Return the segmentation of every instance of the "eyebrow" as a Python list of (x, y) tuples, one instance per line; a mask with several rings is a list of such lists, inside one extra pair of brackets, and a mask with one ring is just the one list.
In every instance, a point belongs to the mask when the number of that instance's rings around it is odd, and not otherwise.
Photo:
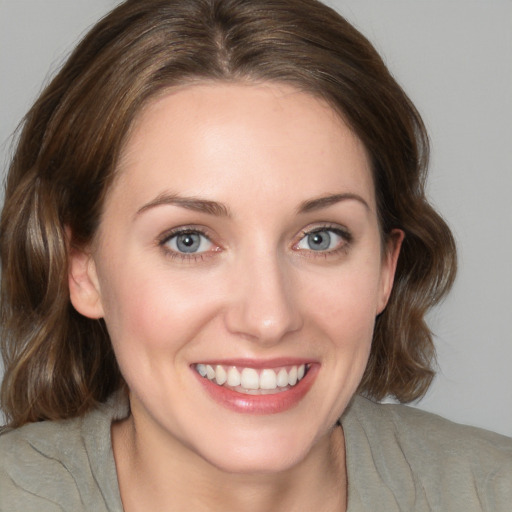
[(370, 211), (370, 207), (366, 201), (360, 196), (356, 194), (352, 193), (343, 193), (339, 194), (336, 194), (324, 196), (317, 198), (305, 201), (300, 205), (298, 209), (298, 213), (306, 213), (314, 211), (328, 207), (342, 201), (350, 200), (354, 200), (360, 202), (366, 209)]
[[(177, 206), (194, 211), (211, 215), (222, 217), (231, 217), (231, 214), (227, 206), (219, 202), (192, 197), (180, 196), (176, 194), (162, 193), (153, 200), (147, 203), (137, 210), (136, 216), (150, 209), (163, 205), (168, 205)], [(350, 193), (337, 194), (329, 195), (305, 201), (298, 207), (298, 213), (306, 213), (326, 208), (342, 201), (351, 200), (355, 200), (361, 203), (366, 209), (371, 210), (368, 204), (360, 195)]]
[(186, 197), (175, 194), (163, 193), (158, 196), (153, 200), (147, 203), (137, 210), (136, 215), (138, 215), (150, 209), (163, 205), (170, 205), (177, 206), (194, 211), (216, 216), (226, 217), (230, 217), (231, 215), (228, 208), (224, 204), (214, 201), (202, 199), (195, 197)]

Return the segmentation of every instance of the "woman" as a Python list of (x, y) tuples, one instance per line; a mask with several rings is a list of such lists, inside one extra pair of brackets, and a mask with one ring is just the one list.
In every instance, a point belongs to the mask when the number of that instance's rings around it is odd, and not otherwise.
[(421, 118), (366, 39), (330, 9), (314, 1), (134, 0), (125, 2), (94, 27), (29, 112), (8, 177), (1, 227), (3, 352), (5, 363), (2, 402), (11, 430), (1, 435), (0, 510), (468, 510), (505, 510), (512, 498), (512, 444), (507, 438), (450, 423), (402, 406), (382, 406), (369, 401), (391, 395), (406, 403), (424, 394), (432, 378), (433, 345), (423, 314), (448, 291), (455, 273), (455, 249), (450, 231), (425, 199), (423, 188), (429, 149)]

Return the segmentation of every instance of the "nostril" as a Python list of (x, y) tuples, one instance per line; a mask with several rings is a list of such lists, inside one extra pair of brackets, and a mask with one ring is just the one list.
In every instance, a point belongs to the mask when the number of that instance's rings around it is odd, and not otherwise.
[(230, 308), (226, 315), (226, 323), (229, 331), (261, 343), (276, 343), (289, 334), (300, 330), (302, 322), (299, 312), (287, 307), (278, 308), (274, 307), (266, 309), (260, 306), (256, 307), (252, 307), (248, 304), (239, 303)]
[(235, 266), (229, 286), (234, 293), (230, 298), (229, 306), (226, 313), (226, 323), (229, 331), (261, 343), (273, 344), (278, 342), (289, 333), (299, 330), (302, 325), (302, 317), (297, 306), (297, 293), (294, 289), (292, 277), (288, 275), (289, 269), (283, 267), (276, 255), (276, 251), (271, 252), (267, 246), (256, 254), (254, 252), (245, 258), (240, 258)]

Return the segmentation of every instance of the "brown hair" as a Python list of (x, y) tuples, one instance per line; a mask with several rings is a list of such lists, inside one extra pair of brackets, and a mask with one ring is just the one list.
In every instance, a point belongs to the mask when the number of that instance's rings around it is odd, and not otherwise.
[(73, 235), (72, 244), (82, 245), (90, 242), (98, 225), (104, 199), (112, 181), (120, 149), (135, 116), (150, 98), (174, 85), (200, 80), (283, 81), (327, 100), (345, 119), (367, 148), (372, 161), (381, 228), (384, 237), (397, 227), (406, 233), (399, 260), (395, 284), (387, 309), (377, 318), (371, 355), (359, 390), (377, 399), (389, 394), (408, 402), (422, 395), (431, 383), (434, 352), (431, 334), (424, 320), (425, 312), (447, 292), (455, 275), (455, 248), (450, 230), (425, 199), (424, 188), (428, 156), (428, 140), (421, 118), (369, 42), (336, 12), (314, 0), (128, 0), (99, 22), (84, 39), (27, 114), (8, 176), (5, 200), (0, 226), (2, 271), (1, 298), (2, 347), (5, 371), (1, 394), (2, 406), (10, 425), (18, 426), (28, 422), (81, 415), (123, 385), (104, 323), (82, 317), (70, 305), (67, 278), (66, 226)]

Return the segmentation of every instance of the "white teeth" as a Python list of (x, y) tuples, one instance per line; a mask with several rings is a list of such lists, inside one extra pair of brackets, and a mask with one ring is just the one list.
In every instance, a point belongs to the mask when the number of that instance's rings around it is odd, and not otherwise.
[(240, 374), (236, 368), (232, 367), (228, 370), (227, 375), (227, 384), (232, 387), (240, 386), (241, 382), (241, 378)]
[(223, 385), (227, 380), (227, 373), (224, 368), (220, 365), (217, 365), (215, 369), (215, 374), (216, 374), (215, 378), (218, 385)]
[(297, 374), (298, 374), (296, 365), (295, 367), (294, 365), (289, 371), (288, 382), (290, 386), (294, 386), (297, 382)]
[(286, 387), (288, 384), (288, 374), (285, 368), (281, 369), (277, 375), (277, 386), (280, 387)]
[(206, 365), (206, 375), (209, 380), (211, 380), (215, 378), (215, 370), (210, 365)]
[(241, 386), (246, 389), (259, 389), (259, 378), (258, 374), (256, 370), (251, 368), (243, 368), (241, 375)]
[(221, 386), (225, 384), (230, 387), (234, 388), (241, 387), (245, 390), (249, 391), (268, 390), (275, 390), (278, 388), (288, 388), (294, 386), (305, 376), (307, 368), (305, 364), (298, 366), (290, 366), (288, 370), (282, 367), (277, 373), (275, 369), (263, 369), (259, 372), (253, 368), (244, 368), (240, 371), (236, 366), (226, 367), (219, 365), (214, 366), (200, 363), (196, 365), (196, 370), (202, 377), (206, 377), (211, 381), (215, 381), (217, 385)]
[(264, 369), (261, 373), (259, 380), (259, 386), (261, 389), (265, 389), (269, 390), (277, 388), (277, 377), (275, 371), (271, 369)]

